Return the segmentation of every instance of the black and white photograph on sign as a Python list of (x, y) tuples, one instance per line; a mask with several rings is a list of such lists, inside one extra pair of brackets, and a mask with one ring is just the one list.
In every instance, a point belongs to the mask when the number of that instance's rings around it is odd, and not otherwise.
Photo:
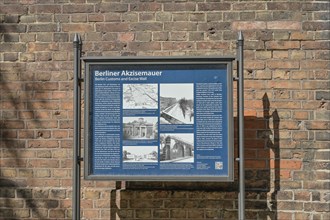
[(126, 140), (140, 140), (138, 139), (147, 140), (154, 140), (158, 138), (158, 118), (156, 117), (123, 117), (123, 139)]
[(154, 162), (158, 162), (158, 146), (123, 146), (123, 162), (139, 162), (143, 163)]
[(158, 85), (156, 84), (123, 84), (123, 108), (126, 109), (157, 109), (158, 107)]
[(188, 163), (193, 163), (194, 161), (194, 137), (193, 133), (165, 133), (160, 135), (160, 161), (163, 162), (172, 162), (179, 163), (177, 162)]
[(160, 124), (194, 124), (194, 101), (193, 99), (194, 95), (193, 84), (160, 84)]

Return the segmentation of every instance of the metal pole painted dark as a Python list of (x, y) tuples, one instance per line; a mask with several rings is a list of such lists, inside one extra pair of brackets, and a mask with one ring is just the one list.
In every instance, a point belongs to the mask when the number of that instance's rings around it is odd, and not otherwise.
[(239, 80), (238, 83), (238, 102), (239, 110), (238, 108), (239, 132), (238, 139), (239, 147), (239, 205), (239, 218), (240, 220), (244, 220), (245, 218), (245, 178), (244, 155), (244, 53), (243, 55), (244, 40), (242, 32), (240, 31), (238, 35), (238, 61), (239, 59), (238, 68), (238, 76)]
[(73, 170), (72, 201), (72, 219), (76, 220), (80, 219), (80, 173), (81, 173), (80, 162), (81, 155), (80, 154), (80, 125), (81, 119), (80, 115), (81, 91), (80, 87), (81, 67), (80, 57), (81, 55), (81, 42), (79, 34), (75, 34), (73, 42), (74, 54), (74, 133), (73, 166)]

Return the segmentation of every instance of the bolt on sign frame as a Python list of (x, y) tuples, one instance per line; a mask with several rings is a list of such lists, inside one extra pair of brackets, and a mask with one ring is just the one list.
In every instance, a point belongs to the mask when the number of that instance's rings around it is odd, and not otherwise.
[[(243, 129), (243, 37), (240, 32), (238, 43), (238, 58), (232, 57), (87, 57), (81, 58), (81, 41), (79, 35), (74, 36), (74, 50), (75, 54), (74, 65), (75, 76), (74, 83), (74, 111), (75, 118), (74, 131), (73, 208), (73, 219), (80, 219), (80, 182), (81, 162), (84, 158), (84, 177), (87, 180), (140, 181), (218, 181), (223, 182), (234, 181), (234, 164), (233, 81), (238, 81), (239, 157), (235, 159), (240, 163), (239, 170), (240, 191), (239, 198), (239, 219), (244, 219), (244, 200), (245, 190), (244, 186)], [(81, 129), (81, 84), (84, 80), (85, 104), (84, 109), (84, 156), (82, 160), (80, 149)], [(232, 64), (235, 58), (238, 62), (238, 77), (233, 77)], [(84, 79), (81, 76), (81, 60), (84, 61)]]

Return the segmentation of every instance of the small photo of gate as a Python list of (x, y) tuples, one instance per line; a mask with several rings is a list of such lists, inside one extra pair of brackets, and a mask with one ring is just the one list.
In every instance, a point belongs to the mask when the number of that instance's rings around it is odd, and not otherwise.
[(161, 134), (160, 135), (160, 162), (193, 163), (194, 161), (194, 134), (192, 133), (163, 133)]
[(154, 139), (154, 140), (158, 138), (158, 118), (156, 117), (123, 117), (123, 140), (147, 140)]

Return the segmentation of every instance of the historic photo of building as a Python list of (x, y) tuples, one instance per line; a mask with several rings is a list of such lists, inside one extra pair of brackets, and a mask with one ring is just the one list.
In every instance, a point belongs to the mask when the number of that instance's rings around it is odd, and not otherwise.
[(139, 162), (143, 163), (152, 162), (157, 162), (158, 160), (158, 146), (123, 146), (123, 162)]
[(158, 118), (156, 117), (123, 117), (123, 138), (124, 140), (128, 140), (135, 139), (133, 140), (140, 139), (157, 139), (158, 137)]
[(165, 134), (161, 134), (160, 137), (160, 161), (163, 162), (188, 162), (193, 163), (194, 161), (194, 135), (191, 133), (184, 134), (172, 133), (169, 133)]
[(193, 99), (194, 95), (193, 84), (160, 84), (160, 107), (161, 111), (160, 118), (160, 124), (194, 124), (194, 103)]
[(158, 85), (156, 84), (123, 84), (123, 108), (126, 109), (157, 109), (158, 107)]

